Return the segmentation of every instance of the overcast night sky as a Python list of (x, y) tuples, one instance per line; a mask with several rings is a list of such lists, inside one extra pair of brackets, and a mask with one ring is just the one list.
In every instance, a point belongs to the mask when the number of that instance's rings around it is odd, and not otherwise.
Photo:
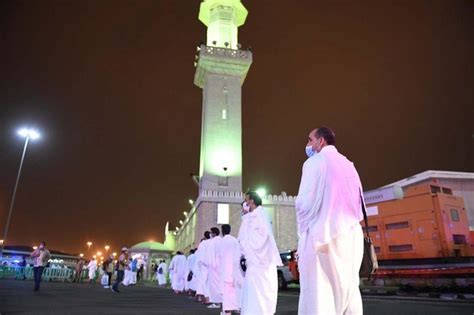
[[(15, 134), (17, 126), (34, 125), (43, 133), (42, 139), (29, 145), (9, 232), (9, 244), (33, 245), (44, 239), (49, 248), (73, 252), (84, 251), (89, 240), (100, 246), (108, 243), (112, 249), (150, 239), (163, 241), (165, 221), (175, 224), (189, 207), (187, 199), (196, 197), (197, 189), (188, 174), (198, 173), (202, 91), (193, 85), (195, 48), (198, 43), (206, 39), (206, 27), (197, 20), (200, 0), (150, 0), (56, 0), (2, 0), (0, 6), (0, 223), (2, 233), (24, 142)], [(243, 133), (244, 189), (264, 186), (275, 195), (284, 190), (291, 195), (297, 194), (307, 135), (310, 130), (321, 125), (331, 126), (336, 132), (338, 149), (356, 164), (366, 189), (372, 189), (429, 169), (474, 172), (474, 1), (321, 1), (245, 0), (249, 13), (246, 24), (238, 30), (243, 49), (252, 46), (254, 61), (243, 87)]]

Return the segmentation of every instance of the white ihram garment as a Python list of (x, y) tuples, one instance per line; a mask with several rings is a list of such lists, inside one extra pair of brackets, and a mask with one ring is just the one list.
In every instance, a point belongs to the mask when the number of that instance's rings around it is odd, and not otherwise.
[(240, 245), (237, 239), (230, 235), (225, 235), (220, 242), (218, 250), (218, 260), (220, 263), (220, 283), (222, 287), (222, 304), (224, 311), (239, 310), (240, 306), (241, 291), (243, 283), (243, 278), (240, 263), (241, 252)]
[(208, 270), (205, 261), (207, 259), (210, 240), (203, 240), (199, 245), (195, 264), (198, 269), (198, 274), (196, 290), (196, 294), (206, 296), (204, 297), (209, 297), (209, 292), (207, 286)]
[(192, 290), (197, 292), (197, 289), (200, 276), (199, 271), (199, 267), (197, 262), (199, 258), (198, 257), (199, 255), (198, 250), (196, 250), (194, 256), (194, 263), (192, 267), (193, 276), (192, 283), (190, 286), (190, 287)]
[(307, 159), (303, 166), (303, 172), (298, 195), (295, 204), (297, 216), (299, 240), (298, 245), (298, 264), (300, 276), (300, 287), (299, 314), (315, 315), (320, 314), (326, 315), (341, 314), (362, 314), (362, 303), (359, 290), (359, 278), (358, 274), (363, 254), (363, 237), (360, 225), (363, 216), (361, 210), (360, 194), (362, 190), (359, 176), (352, 162), (338, 152), (334, 146), (326, 146), (318, 153)]
[(124, 270), (124, 277), (122, 281), (122, 284), (126, 286), (130, 285), (131, 283), (132, 278), (132, 273), (130, 269), (127, 269), (130, 267), (126, 267)]
[(130, 271), (130, 284), (136, 284), (137, 280), (137, 271)]
[(194, 266), (195, 261), (196, 259), (196, 255), (194, 254), (190, 254), (187, 258), (187, 266), (185, 284), (185, 290), (191, 290), (195, 291), (196, 289), (196, 284), (195, 286), (196, 280), (196, 278), (193, 272), (193, 276), (191, 280), (192, 281), (187, 281), (187, 278), (190, 272), (193, 271)]
[(209, 240), (208, 255), (204, 262), (206, 264), (208, 272), (207, 285), (208, 290), (209, 294), (209, 303), (222, 303), (222, 286), (220, 282), (220, 263), (221, 263), (218, 259), (218, 252), (221, 240), (223, 239), (219, 236), (216, 236)]
[(172, 289), (176, 291), (184, 291), (184, 282), (186, 277), (187, 263), (186, 258), (185, 256), (181, 254), (182, 255), (177, 255), (173, 257), (169, 266), (170, 273), (172, 270)]
[(272, 229), (265, 211), (260, 205), (253, 211), (243, 216), (238, 238), (241, 246), (242, 252), (246, 259), (247, 268), (242, 289), (241, 312), (242, 315), (261, 315), (274, 314), (276, 309), (278, 289), (277, 272), (277, 267), (282, 265), (281, 258), (273, 236)]
[(97, 269), (97, 262), (95, 260), (91, 260), (87, 266), (88, 270), (88, 276), (90, 280), (93, 280), (95, 278), (95, 274)]
[[(157, 280), (159, 285), (166, 285), (167, 281), (166, 279), (167, 267), (166, 263), (163, 263), (163, 262), (159, 264), (157, 271)], [(161, 267), (162, 272), (160, 275), (158, 272), (158, 271)]]

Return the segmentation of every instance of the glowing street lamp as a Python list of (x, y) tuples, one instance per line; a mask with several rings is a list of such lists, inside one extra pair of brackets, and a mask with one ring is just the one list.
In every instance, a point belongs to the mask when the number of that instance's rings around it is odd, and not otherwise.
[(35, 140), (39, 138), (40, 138), (40, 134), (37, 131), (37, 130), (27, 128), (23, 128), (18, 131), (18, 135), (19, 135), (27, 139)]
[(79, 256), (82, 258), (84, 257), (84, 254), (82, 253), (81, 252)]
[(8, 231), (11, 217), (14, 205), (17, 190), (19, 181), (24, 160), (26, 153), (27, 147), (30, 140), (36, 140), (41, 137), (37, 130), (27, 128), (23, 128), (18, 131), (18, 133), (21, 137), (25, 138), (25, 141), (22, 155), (18, 172), (10, 204), (7, 220), (4, 231), (3, 241), (0, 245), (0, 257), (2, 257), (4, 245), (7, 240)]
[(111, 254), (113, 255), (111, 256), (116, 257), (117, 253), (115, 252)]
[(105, 248), (106, 252), (107, 253), (110, 247), (111, 246), (107, 245), (103, 248)]
[(31, 247), (35, 250), (39, 247), (36, 246)]
[(95, 254), (100, 257), (101, 255), (102, 257), (102, 252), (99, 251)]
[(88, 247), (89, 252), (90, 250), (90, 248), (93, 243), (89, 241), (86, 243)]
[(91, 256), (95, 259), (96, 259), (96, 255)]

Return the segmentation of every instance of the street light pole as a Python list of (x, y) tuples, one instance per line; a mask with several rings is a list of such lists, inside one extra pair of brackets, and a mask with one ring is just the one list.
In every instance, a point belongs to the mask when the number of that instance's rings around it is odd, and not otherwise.
[(2, 244), (0, 246), (0, 259), (2, 259), (3, 255), (3, 249), (7, 240), (7, 236), (12, 212), (15, 200), (18, 185), (24, 160), (26, 153), (27, 147), (29, 142), (30, 136), (26, 136), (25, 141), (24, 147), (18, 172), (11, 201), (8, 215), (7, 220), (4, 231), (3, 240)]

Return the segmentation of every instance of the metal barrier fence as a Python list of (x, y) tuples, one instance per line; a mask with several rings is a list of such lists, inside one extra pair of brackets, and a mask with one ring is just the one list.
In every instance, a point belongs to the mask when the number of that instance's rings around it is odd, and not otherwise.
[[(8, 266), (4, 266), (0, 265), (0, 279), (9, 279), (28, 280), (32, 280), (34, 277), (33, 271), (33, 267)], [(42, 275), (42, 281), (48, 281), (71, 282), (75, 279), (75, 270), (67, 268), (44, 268)], [(85, 279), (89, 280), (89, 273), (88, 269), (83, 269), (80, 276), (79, 281), (85, 280)], [(99, 271), (96, 271), (94, 280), (100, 279), (101, 275)], [(156, 282), (156, 278), (152, 279), (144, 279), (142, 280)], [(167, 275), (167, 280), (169, 284), (169, 275)], [(115, 272), (113, 276), (115, 277)]]
[[(6, 278), (15, 279), (34, 279), (33, 271), (33, 267), (6, 266), (0, 266), (0, 279)], [(75, 271), (71, 269), (67, 268), (46, 268), (43, 270), (42, 279), (44, 281), (59, 281), (64, 282), (73, 280)], [(84, 279), (88, 277), (88, 270), (84, 269), (81, 273), (80, 280)]]

